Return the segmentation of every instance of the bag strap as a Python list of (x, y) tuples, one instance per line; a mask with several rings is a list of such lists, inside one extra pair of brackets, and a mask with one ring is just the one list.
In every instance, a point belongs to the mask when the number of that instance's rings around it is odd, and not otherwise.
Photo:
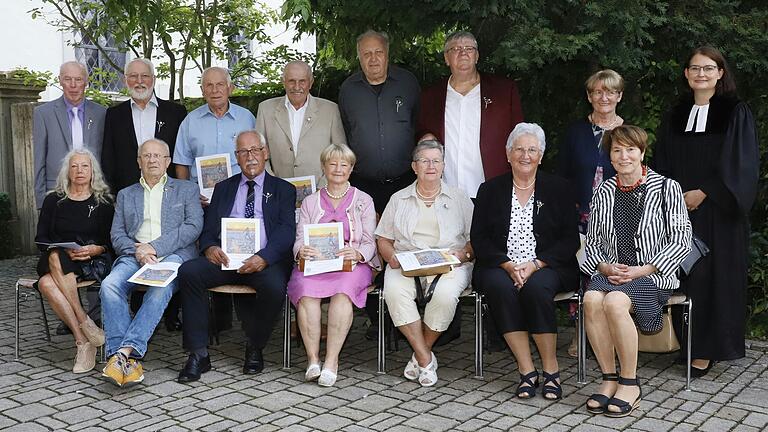
[(436, 288), (436, 286), (442, 274), (437, 274), (431, 282), (427, 288), (426, 293), (424, 291), (421, 281), (421, 277), (414, 277), (414, 281), (416, 286), (416, 300), (417, 306), (424, 308), (431, 299)]

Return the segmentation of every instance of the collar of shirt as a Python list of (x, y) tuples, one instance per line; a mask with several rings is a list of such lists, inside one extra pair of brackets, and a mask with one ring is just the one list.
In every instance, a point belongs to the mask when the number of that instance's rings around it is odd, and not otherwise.
[[(262, 173), (251, 179), (255, 181), (254, 190), (258, 187), (263, 189), (263, 187), (265, 176), (266, 170), (261, 172)], [(238, 188), (242, 187), (247, 184), (245, 183), (249, 180), (245, 174), (241, 173), (241, 179), (239, 183)]]
[[(387, 70), (387, 78), (382, 84), (386, 83), (388, 81), (393, 80), (398, 81), (398, 75), (396, 71), (397, 67), (389, 64)], [(357, 78), (358, 81), (363, 82), (369, 85), (372, 85), (368, 81), (363, 71), (362, 70), (358, 72), (359, 76)]]
[[(158, 104), (157, 99), (154, 93), (153, 93), (149, 101), (148, 100), (148, 105), (151, 104), (155, 106), (156, 107), (158, 107)], [(141, 109), (132, 97), (130, 100), (130, 104), (133, 110), (134, 107), (139, 109), (140, 111)]]
[(285, 97), (285, 105), (289, 112), (292, 111), (296, 113), (300, 113), (304, 111), (305, 111), (308, 106), (310, 98), (313, 97), (309, 93), (305, 102), (300, 108), (296, 109), (289, 100), (287, 94)]
[[(402, 195), (400, 199), (408, 199), (412, 197), (418, 199), (419, 199), (417, 194), (416, 189), (417, 182), (414, 182), (406, 188), (406, 194)], [(453, 198), (451, 194), (451, 190), (449, 186), (445, 182), (441, 180), (441, 185), (440, 192), (438, 196), (445, 196), (451, 199)], [(436, 195), (435, 199), (437, 199)]]
[[(159, 185), (163, 186), (167, 183), (168, 179), (167, 173), (165, 173), (160, 179), (158, 183), (154, 186), (156, 187)], [(147, 190), (152, 190), (146, 181), (143, 176), (141, 176), (139, 182), (144, 189)]]
[(77, 105), (72, 104), (68, 99), (64, 98), (63, 98), (65, 105), (67, 108), (68, 112), (71, 112), (73, 107), (77, 107), (80, 113), (83, 111), (85, 99), (81, 100), (79, 104)]
[[(237, 119), (235, 111), (231, 108), (233, 108), (233, 104), (229, 100), (227, 110), (223, 116), (221, 117), (227, 116), (227, 115), (232, 118)], [(205, 104), (205, 109), (201, 111), (200, 117), (202, 118), (203, 117), (209, 115), (215, 117), (216, 117), (208, 104)]]

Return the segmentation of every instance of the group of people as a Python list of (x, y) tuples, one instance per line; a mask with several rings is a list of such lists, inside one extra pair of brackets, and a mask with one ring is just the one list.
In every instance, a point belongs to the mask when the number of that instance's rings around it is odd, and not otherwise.
[[(694, 375), (703, 376), (715, 361), (743, 357), (744, 318), (749, 210), (755, 197), (759, 161), (754, 121), (747, 106), (736, 98), (732, 73), (722, 55), (712, 47), (700, 47), (688, 58), (683, 72), (693, 92), (666, 116), (655, 147), (653, 169), (646, 164), (647, 133), (628, 124), (615, 112), (625, 90), (622, 77), (612, 70), (600, 70), (586, 81), (586, 96), (594, 111), (571, 126), (559, 151), (559, 176), (538, 170), (548, 144), (541, 126), (524, 122), (515, 82), (478, 72), (479, 48), (473, 34), (461, 31), (447, 36), (443, 54), (451, 76), (421, 91), (414, 74), (388, 63), (389, 42), (385, 33), (368, 31), (357, 38), (357, 51), (361, 70), (343, 81), (337, 104), (311, 95), (312, 69), (302, 61), (289, 62), (282, 71), (286, 95), (261, 102), (256, 116), (229, 101), (233, 87), (226, 68), (205, 69), (201, 85), (206, 104), (185, 115), (184, 108), (154, 96), (155, 69), (147, 59), (135, 59), (126, 66), (125, 78), (131, 99), (105, 111), (84, 99), (86, 69), (75, 63), (64, 63), (59, 76), (65, 96), (35, 110), (36, 193), (41, 210), (37, 240), (42, 244), (77, 241), (81, 248), (44, 247), (38, 267), (40, 290), (74, 336), (77, 346), (74, 373), (93, 369), (96, 347), (105, 343), (109, 360), (102, 375), (119, 386), (141, 383), (147, 344), (174, 292), (180, 291), (184, 348), (189, 354), (177, 381), (193, 382), (212, 367), (207, 347), (209, 327), (209, 287), (238, 283), (256, 288), (257, 295), (237, 295), (234, 305), (247, 337), (243, 373), (260, 373), (264, 366), (263, 353), (286, 293), (297, 310), (298, 327), (307, 352), (306, 380), (330, 387), (337, 381), (340, 352), (352, 324), (353, 307), (365, 308), (367, 289), (379, 272), (391, 320), (414, 349), (402, 375), (426, 387), (438, 382), (438, 360), (432, 348), (454, 318), (460, 294), (471, 285), (486, 297), (494, 326), (516, 359), (520, 380), (516, 396), (534, 398), (540, 385), (543, 398), (555, 400), (563, 397), (557, 357), (556, 293), (584, 288), (587, 333), (604, 377), (598, 391), (585, 404), (590, 413), (627, 416), (642, 399), (637, 375), (637, 332), (659, 331), (664, 306), (671, 292), (681, 286), (675, 271), (690, 250), (693, 232), (713, 250), (681, 285), (696, 302), (693, 332)], [(332, 222), (342, 224), (344, 270), (308, 276), (300, 268), (322, 253), (303, 240), (306, 225)], [(230, 258), (222, 249), (222, 217), (261, 219), (258, 252), (229, 272)], [(146, 287), (142, 305), (132, 314), (128, 299), (137, 286), (127, 279), (144, 264), (162, 262), (179, 263), (178, 277), (166, 287)], [(402, 270), (397, 253), (442, 248), (460, 261), (446, 273), (414, 276)], [(196, 181), (195, 158), (222, 153), (234, 155), (233, 176), (216, 184), (211, 200), (200, 194)], [(104, 332), (78, 302), (77, 280), (99, 279)], [(319, 189), (303, 199), (297, 218), (295, 188), (283, 178), (315, 175)], [(321, 302), (329, 299), (325, 353), (321, 358)], [(541, 377), (531, 356), (530, 336), (541, 357)], [(580, 233), (584, 235), (586, 258), (579, 268)]]

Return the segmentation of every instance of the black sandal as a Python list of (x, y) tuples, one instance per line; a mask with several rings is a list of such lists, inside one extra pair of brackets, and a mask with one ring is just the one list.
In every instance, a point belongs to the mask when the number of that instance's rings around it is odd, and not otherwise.
[(608, 410), (607, 405), (603, 415), (609, 417), (616, 418), (628, 416), (631, 412), (639, 406), (642, 396), (642, 391), (637, 378), (629, 378), (619, 377), (618, 381), (619, 385), (632, 386), (637, 386), (640, 392), (636, 399), (632, 403), (613, 397), (608, 401), (608, 405), (613, 405), (619, 408), (620, 411), (616, 412)]
[[(562, 388), (561, 383), (555, 380), (560, 378), (559, 371), (552, 374), (547, 373), (546, 371), (542, 371), (542, 375), (544, 379), (542, 389), (542, 396), (546, 399), (551, 401), (562, 399)], [(554, 395), (554, 397), (548, 397), (548, 395)]]
[[(520, 374), (520, 384), (517, 389), (516, 394), (518, 398), (523, 399), (529, 399), (535, 397), (536, 393), (536, 389), (539, 385), (538, 378), (539, 375), (537, 369), (525, 375)], [(527, 387), (522, 385), (527, 384)]]
[[(606, 410), (610, 397), (606, 395), (600, 393), (596, 393), (591, 395), (587, 401), (592, 400), (598, 402), (599, 406), (595, 407), (591, 407), (587, 404), (586, 403), (586, 408), (589, 413), (598, 415), (603, 414)], [(607, 374), (602, 374), (602, 381), (618, 381), (619, 377), (617, 373), (609, 373)]]

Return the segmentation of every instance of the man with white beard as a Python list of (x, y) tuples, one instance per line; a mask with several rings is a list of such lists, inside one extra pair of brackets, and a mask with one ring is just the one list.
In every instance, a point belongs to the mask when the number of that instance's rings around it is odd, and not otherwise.
[[(154, 66), (150, 60), (137, 58), (127, 64), (124, 73), (124, 80), (131, 99), (108, 109), (106, 113), (101, 161), (105, 177), (115, 195), (122, 189), (139, 181), (140, 172), (135, 160), (139, 144), (153, 138), (159, 139), (169, 144), (172, 155), (179, 127), (187, 112), (184, 106), (158, 98), (154, 95), (155, 75)], [(170, 164), (167, 172), (170, 176), (175, 177), (174, 165)]]

